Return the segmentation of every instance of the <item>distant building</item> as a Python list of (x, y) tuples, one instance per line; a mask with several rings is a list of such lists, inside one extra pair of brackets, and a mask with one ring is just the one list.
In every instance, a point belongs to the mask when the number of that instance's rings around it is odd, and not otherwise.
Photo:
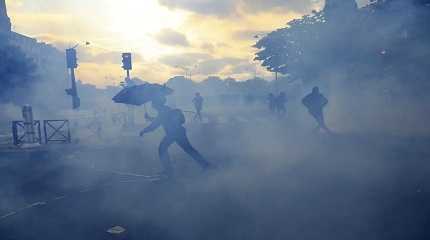
[(3, 1), (0, 1), (0, 33), (6, 33), (11, 31), (11, 24), (10, 19), (7, 14), (6, 3), (5, 5), (5, 0), (1, 0)]
[(4, 0), (0, 0), (0, 35), (1, 39), (5, 40), (11, 45), (19, 47), (28, 57), (33, 59), (34, 63), (38, 66), (38, 74), (45, 78), (55, 77), (57, 79), (65, 79), (67, 76), (67, 72), (65, 62), (65, 58), (64, 53), (60, 51), (51, 45), (42, 42), (38, 42), (36, 39), (11, 31), (11, 22), (7, 12), (7, 8)]

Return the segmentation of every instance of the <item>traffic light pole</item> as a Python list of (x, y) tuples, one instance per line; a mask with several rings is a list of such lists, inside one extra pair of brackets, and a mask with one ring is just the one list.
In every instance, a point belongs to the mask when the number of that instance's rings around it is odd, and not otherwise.
[[(128, 127), (133, 128), (135, 124), (135, 112), (133, 107), (131, 106), (127, 106), (128, 114), (127, 121)], [(129, 85), (130, 83), (130, 71), (128, 68), (126, 71), (126, 85)]]
[[(122, 56), (123, 59), (122, 60), (123, 65), (122, 67), (126, 72), (125, 87), (131, 87), (130, 70), (132, 70), (132, 54), (130, 53), (123, 53)], [(127, 108), (128, 113), (127, 114), (127, 119), (126, 126), (131, 128), (134, 127), (135, 123), (135, 116), (134, 109), (132, 106), (128, 105)]]
[(78, 109), (80, 106), (80, 99), (78, 95), (74, 70), (78, 67), (75, 47), (73, 48), (66, 49), (66, 61), (67, 67), (70, 71), (71, 84), (71, 88), (70, 89), (66, 89), (66, 93), (72, 97), (72, 105), (73, 109)]
[(79, 108), (80, 102), (80, 100), (78, 96), (76, 82), (75, 73), (75, 69), (73, 68), (70, 69), (71, 82), (72, 86), (71, 87), (72, 99), (72, 103), (73, 109), (75, 109)]

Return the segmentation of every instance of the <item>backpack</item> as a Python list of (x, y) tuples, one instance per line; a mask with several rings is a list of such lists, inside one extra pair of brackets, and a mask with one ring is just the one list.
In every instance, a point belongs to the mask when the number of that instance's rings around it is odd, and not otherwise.
[(168, 117), (171, 122), (176, 124), (181, 125), (185, 124), (186, 120), (184, 115), (182, 111), (183, 110), (177, 109), (174, 109), (170, 110)]

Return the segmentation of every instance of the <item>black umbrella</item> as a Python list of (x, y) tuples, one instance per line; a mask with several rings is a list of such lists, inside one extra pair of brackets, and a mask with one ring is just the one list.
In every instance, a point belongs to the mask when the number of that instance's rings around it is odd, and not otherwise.
[(173, 90), (165, 86), (158, 84), (152, 84), (146, 83), (146, 84), (128, 87), (125, 88), (121, 91), (115, 96), (114, 96), (112, 100), (117, 103), (140, 106), (146, 103), (151, 101), (157, 97), (162, 96), (166, 96), (172, 94)]

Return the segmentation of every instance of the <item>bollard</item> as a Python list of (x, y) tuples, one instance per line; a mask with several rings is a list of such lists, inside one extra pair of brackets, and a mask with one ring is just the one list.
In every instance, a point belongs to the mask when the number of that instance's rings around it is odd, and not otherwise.
[(30, 147), (39, 146), (38, 141), (36, 137), (36, 134), (34, 126), (34, 121), (32, 107), (29, 105), (24, 105), (22, 108), (22, 114), (24, 121), (25, 136), (25, 140), (23, 146), (24, 147)]

